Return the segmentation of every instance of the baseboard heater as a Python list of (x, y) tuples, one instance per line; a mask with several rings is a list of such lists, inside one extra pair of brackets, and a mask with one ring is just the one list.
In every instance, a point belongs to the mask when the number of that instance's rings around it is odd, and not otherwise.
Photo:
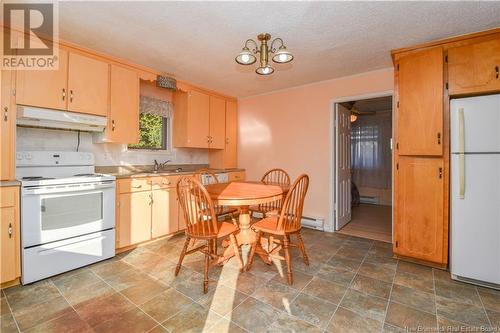
[(379, 199), (378, 197), (368, 196), (360, 196), (360, 203), (369, 204), (379, 204)]
[(312, 217), (302, 216), (302, 218), (301, 223), (303, 227), (306, 227), (312, 229), (324, 231), (324, 219), (319, 217)]

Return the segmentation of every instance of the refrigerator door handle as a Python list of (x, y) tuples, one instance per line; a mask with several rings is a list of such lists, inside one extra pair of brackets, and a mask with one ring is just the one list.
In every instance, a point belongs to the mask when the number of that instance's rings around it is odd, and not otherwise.
[(459, 146), (458, 148), (458, 152), (462, 154), (465, 152), (465, 129), (464, 112), (464, 108), (459, 108), (458, 113), (458, 117), (459, 125), (458, 134), (459, 136), (458, 141)]
[(465, 145), (464, 112), (464, 108), (459, 108), (458, 113), (459, 127), (458, 131), (459, 139), (458, 137), (459, 145), (459, 167), (458, 165), (459, 171), (459, 198), (464, 200), (465, 194)]

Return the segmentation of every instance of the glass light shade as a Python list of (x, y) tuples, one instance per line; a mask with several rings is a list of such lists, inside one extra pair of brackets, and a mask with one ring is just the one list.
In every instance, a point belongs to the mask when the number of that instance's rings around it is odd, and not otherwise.
[(241, 64), (242, 65), (250, 65), (256, 62), (256, 58), (248, 48), (244, 47), (242, 50), (235, 59), (237, 63)]
[(356, 121), (358, 117), (356, 114), (351, 113), (350, 117), (350, 121), (351, 123)]
[(268, 65), (264, 67), (259, 67), (256, 69), (256, 73), (260, 75), (269, 75), (273, 73), (275, 69)]
[(274, 55), (272, 59), (274, 62), (279, 63), (287, 63), (293, 60), (294, 57), (293, 56), (284, 46), (281, 46), (277, 52)]

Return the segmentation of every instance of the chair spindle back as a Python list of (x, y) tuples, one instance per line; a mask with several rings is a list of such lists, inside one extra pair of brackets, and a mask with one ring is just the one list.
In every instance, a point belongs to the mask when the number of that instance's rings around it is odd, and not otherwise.
[(301, 228), (301, 221), (303, 209), (303, 206), (309, 183), (309, 178), (307, 174), (302, 174), (295, 180), (286, 197), (283, 204), (280, 214), (277, 226), (278, 230), (283, 230), (287, 231), (292, 230), (296, 230)]
[[(270, 184), (284, 186), (289, 186), (291, 182), (290, 177), (286, 171), (282, 169), (276, 168), (270, 170), (265, 173), (261, 180), (265, 184)], [(283, 202), (281, 198), (280, 200), (262, 204), (259, 205), (259, 210), (263, 211), (267, 211), (280, 210)]]
[[(201, 168), (203, 169), (199, 169), (195, 172), (195, 176), (203, 185), (214, 184), (219, 183), (219, 182), (216, 176), (211, 170), (206, 168)], [(209, 177), (204, 177), (207, 176)]]
[(216, 237), (218, 230), (218, 224), (214, 209), (214, 205), (208, 193), (200, 181), (193, 177), (182, 177), (177, 184), (177, 192), (179, 201), (183, 211), (186, 223), (186, 234), (193, 237), (202, 238), (211, 238)]

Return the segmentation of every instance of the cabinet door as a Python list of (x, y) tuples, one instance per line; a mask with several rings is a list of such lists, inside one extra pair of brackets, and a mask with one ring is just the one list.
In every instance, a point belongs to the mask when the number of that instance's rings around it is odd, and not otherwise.
[(209, 95), (195, 91), (191, 91), (188, 93), (187, 114), (187, 146), (194, 148), (209, 148), (209, 116), (210, 108)]
[(15, 178), (14, 165), (15, 144), (14, 135), (16, 123), (15, 119), (16, 115), (15, 108), (15, 104), (13, 100), (13, 89), (12, 82), (13, 71), (0, 71), (1, 87), (1, 94), (0, 101), (1, 101), (0, 120), (0, 180), (11, 180)]
[(500, 79), (499, 75), (500, 67), (500, 39), (498, 39), (452, 48), (448, 50), (448, 69), (449, 87), (450, 95), (494, 91), (500, 90)]
[(105, 116), (107, 115), (109, 90), (109, 68), (108, 64), (102, 61), (74, 53), (69, 53), (68, 91), (69, 89), (68, 109), (70, 111)]
[(152, 195), (150, 191), (146, 191), (142, 192), (119, 194), (117, 230), (118, 228), (118, 247), (123, 247), (149, 240), (151, 236)]
[(421, 51), (402, 57), (398, 63), (398, 98), (399, 106), (397, 110), (397, 152), (401, 155), (431, 155), (440, 156), (443, 152), (442, 144), (443, 124), (443, 56), (441, 47)]
[(226, 104), (224, 99), (218, 98), (210, 95), (210, 104), (209, 127), (210, 143), (209, 147), (213, 149), (224, 149), (225, 143), (225, 129), (226, 115), (225, 117), (226, 109)]
[(16, 207), (0, 208), (1, 220), (0, 229), (1, 251), (0, 280), (1, 283), (14, 280), (18, 277), (16, 268), (18, 264), (17, 254), (16, 252), (17, 242), (16, 242), (18, 235), (16, 228)]
[(67, 88), (68, 62), (68, 52), (63, 49), (59, 49), (59, 68), (56, 70), (20, 70), (16, 72), (17, 76), (16, 81), (16, 104), (35, 106), (46, 108), (65, 110), (67, 106), (68, 93)]
[(122, 143), (137, 143), (139, 139), (139, 79), (136, 72), (116, 65), (110, 65), (110, 109), (108, 119), (108, 123), (105, 135), (107, 142)]
[(228, 101), (226, 104), (226, 136), (224, 160), (224, 168), (233, 168), (237, 167), (237, 130), (238, 126), (237, 121), (237, 106), (236, 102)]
[(153, 195), (152, 225), (152, 237), (154, 238), (164, 236), (178, 231), (177, 209), (177, 197), (175, 188), (166, 188), (152, 191)]
[(235, 172), (230, 172), (228, 175), (228, 180), (229, 182), (238, 181), (244, 181), (246, 177), (246, 175), (245, 171), (233, 171)]
[(409, 157), (399, 157), (396, 173), (394, 217), (394, 253), (417, 259), (439, 263), (444, 263), (446, 257), (443, 253), (445, 240), (444, 199), (443, 160), (439, 158)]

